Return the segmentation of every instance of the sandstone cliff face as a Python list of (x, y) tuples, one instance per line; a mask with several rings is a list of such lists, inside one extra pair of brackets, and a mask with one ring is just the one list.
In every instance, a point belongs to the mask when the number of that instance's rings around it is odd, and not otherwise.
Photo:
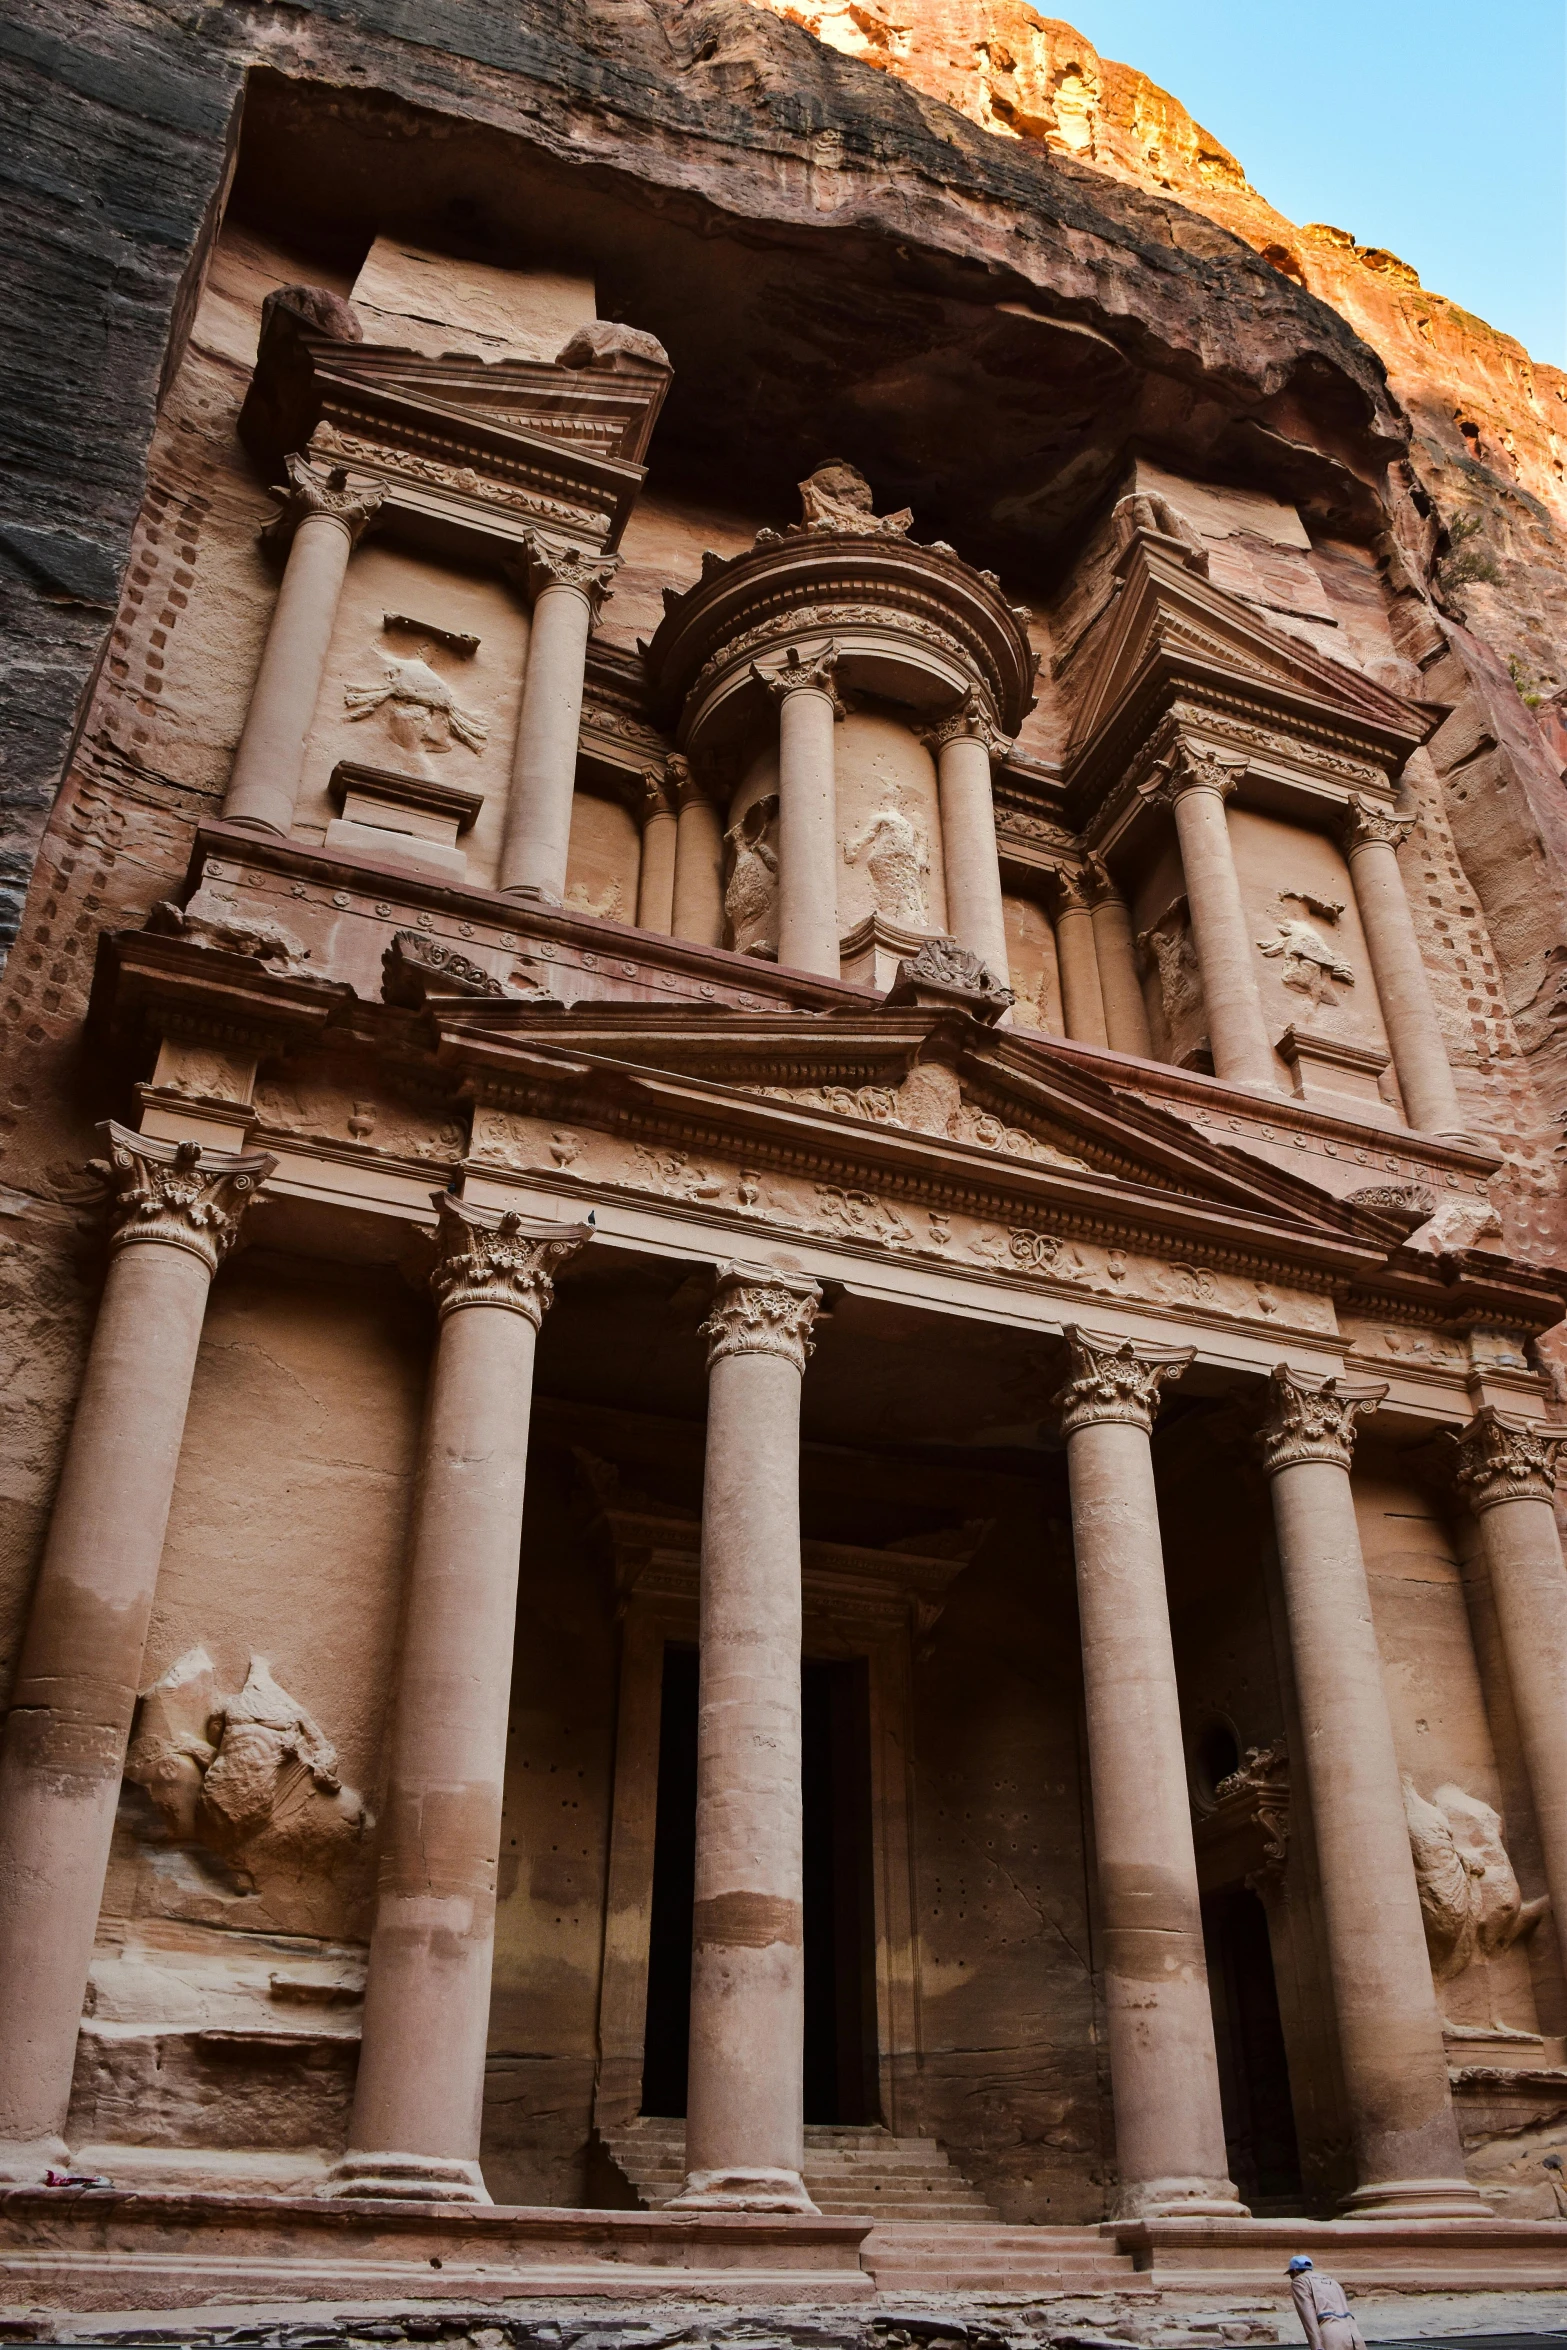
[(1333, 306), (1383, 358), (1392, 388), (1414, 422), (1411, 466), (1446, 530), (1437, 583), (1451, 607), (1499, 653), (1531, 702), (1567, 684), (1567, 374), (1532, 360), (1521, 344), (1422, 285), (1415, 270), (1391, 253), (1326, 224), (1294, 225), (1252, 186), (1241, 163), (1145, 74), (1101, 56), (1069, 23), (1038, 15), (1024, 0), (762, 0), (834, 48), (909, 81), (999, 137), (1036, 142), (1108, 176), (1174, 197), (1242, 238), (1279, 271)]

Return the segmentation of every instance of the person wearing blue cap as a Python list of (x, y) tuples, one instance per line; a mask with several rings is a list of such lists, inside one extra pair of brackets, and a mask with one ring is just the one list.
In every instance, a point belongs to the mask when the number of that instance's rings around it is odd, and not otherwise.
[(1290, 2259), (1287, 2270), (1295, 2307), (1311, 2350), (1366, 2350), (1361, 2332), (1349, 2308), (1343, 2286), (1323, 2272), (1318, 2272), (1309, 2256), (1297, 2255)]

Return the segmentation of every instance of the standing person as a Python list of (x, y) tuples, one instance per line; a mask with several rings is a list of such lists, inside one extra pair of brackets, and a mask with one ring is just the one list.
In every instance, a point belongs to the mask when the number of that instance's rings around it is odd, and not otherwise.
[(1367, 2350), (1361, 2332), (1349, 2308), (1343, 2287), (1329, 2275), (1316, 2271), (1311, 2258), (1299, 2254), (1288, 2262), (1288, 2272), (1293, 2300), (1310, 2350)]

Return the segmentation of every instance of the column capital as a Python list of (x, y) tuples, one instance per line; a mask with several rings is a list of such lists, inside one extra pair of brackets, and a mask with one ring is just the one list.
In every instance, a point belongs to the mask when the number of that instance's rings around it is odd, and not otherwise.
[(1372, 845), (1386, 845), (1396, 850), (1412, 831), (1416, 820), (1413, 815), (1398, 816), (1361, 792), (1351, 794), (1343, 821), (1342, 829), (1346, 854), (1352, 857), (1356, 850)]
[(621, 566), (619, 555), (594, 553), (573, 544), (553, 546), (531, 530), (523, 533), (522, 552), (512, 569), (531, 602), (553, 588), (568, 588), (583, 597), (594, 620), (612, 592), (611, 582)]
[(1159, 1348), (1068, 1325), (1063, 1333), (1071, 1358), (1071, 1376), (1053, 1399), (1062, 1412), (1062, 1432), (1068, 1436), (1080, 1427), (1106, 1422), (1135, 1426), (1150, 1434), (1162, 1384), (1180, 1377), (1194, 1358), (1195, 1348)]
[(1349, 1383), (1332, 1376), (1318, 1382), (1281, 1364), (1275, 1367), (1269, 1382), (1269, 1409), (1258, 1436), (1263, 1468), (1269, 1477), (1300, 1462), (1325, 1462), (1349, 1471), (1357, 1428), (1357, 1414), (1373, 1412), (1389, 1391), (1385, 1383)]
[(155, 1242), (190, 1250), (214, 1273), (236, 1241), (244, 1214), (277, 1164), (270, 1154), (213, 1150), (194, 1141), (172, 1141), (144, 1135), (108, 1121), (99, 1126), (109, 1158), (90, 1162), (90, 1169), (108, 1186), (112, 1251), (136, 1242)]
[(1090, 905), (1124, 904), (1123, 896), (1103, 856), (1093, 851), (1085, 858), (1085, 878), (1087, 899)]
[(677, 787), (670, 762), (671, 769), (649, 768), (641, 774), (640, 819), (643, 825), (659, 817), (675, 817), (678, 808)]
[(836, 642), (830, 641), (808, 653), (793, 645), (786, 650), (782, 662), (776, 665), (751, 664), (750, 675), (780, 704), (793, 693), (807, 691), (819, 694), (831, 703), (835, 718), (841, 720), (847, 713), (833, 683), (833, 673), (840, 658)]
[(301, 523), (312, 518), (330, 519), (344, 530), (352, 547), (384, 504), (385, 491), (380, 485), (362, 480), (352, 484), (344, 466), (321, 467), (312, 464), (304, 454), (295, 452), (284, 457), (286, 485), (275, 485), (272, 494), (282, 500), (282, 511), (262, 528), (261, 539), (269, 547), (288, 547)]
[(718, 805), (723, 781), (722, 775), (713, 776), (711, 759), (703, 761), (707, 773), (699, 773), (693, 761), (684, 754), (674, 753), (665, 762), (665, 771), (678, 810), (696, 802)]
[(802, 1374), (813, 1347), (810, 1335), (822, 1293), (814, 1278), (766, 1265), (731, 1262), (718, 1266), (712, 1311), (697, 1334), (709, 1340), (708, 1370), (728, 1356), (751, 1353), (775, 1354), (790, 1362)]
[(1049, 889), (1054, 901), (1052, 912), (1057, 920), (1063, 915), (1090, 911), (1088, 876), (1083, 872), (1074, 872), (1062, 866), (1051, 870), (1047, 878)]
[(466, 1306), (488, 1306), (519, 1312), (538, 1329), (553, 1299), (553, 1276), (592, 1236), (590, 1226), (562, 1226), (509, 1211), (488, 1210), (441, 1193), (434, 1194), (440, 1219), (437, 1236), (438, 1259), (430, 1280), (441, 1317)]
[(1493, 1406), (1485, 1406), (1453, 1441), (1457, 1449), (1456, 1480), (1471, 1510), (1478, 1514), (1500, 1503), (1523, 1499), (1553, 1500), (1559, 1456), (1567, 1440), (1567, 1430), (1557, 1431), (1503, 1418)]
[(1247, 766), (1244, 757), (1225, 756), (1201, 746), (1180, 742), (1173, 753), (1159, 762), (1138, 789), (1140, 797), (1151, 804), (1172, 805), (1189, 791), (1202, 790), (1212, 792), (1223, 802), (1234, 796)]
[(1013, 747), (1013, 739), (1001, 731), (988, 697), (978, 685), (972, 685), (956, 708), (929, 725), (916, 729), (929, 749), (939, 757), (940, 751), (953, 741), (966, 740), (980, 743), (992, 760), (1006, 759)]

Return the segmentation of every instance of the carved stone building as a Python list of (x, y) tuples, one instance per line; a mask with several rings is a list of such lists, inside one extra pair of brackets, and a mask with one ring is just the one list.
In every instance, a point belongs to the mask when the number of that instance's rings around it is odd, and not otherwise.
[[(666, 2290), (671, 2270), (736, 2299), (1266, 2279), (1307, 2239), (1344, 2275), (1559, 2288), (1567, 2241), (1545, 2157), (1567, 2134), (1567, 1588), (1554, 1509), (1563, 1277), (1551, 1133), (1555, 1039), (1523, 1051), (1485, 905), (1456, 848), (1432, 739), (1470, 721), (1486, 666), (1429, 590), (1432, 545), (1378, 367), (1331, 314), (1215, 228), (1043, 158), (994, 161), (982, 134), (739, 6), (617, 15), (615, 73), (574, 18), (550, 68), (479, 57), (450, 85), (375, 15), (248, 28), (220, 60), (244, 112), (190, 167), (207, 213), (176, 300), (136, 536), (9, 965), (8, 1309), (19, 1354), (4, 1587), (10, 1696), (0, 1783), (0, 2258), (28, 2306), (141, 2309), (318, 2293)], [(627, 95), (657, 27), (693, 71), (751, 60), (711, 101)]]

